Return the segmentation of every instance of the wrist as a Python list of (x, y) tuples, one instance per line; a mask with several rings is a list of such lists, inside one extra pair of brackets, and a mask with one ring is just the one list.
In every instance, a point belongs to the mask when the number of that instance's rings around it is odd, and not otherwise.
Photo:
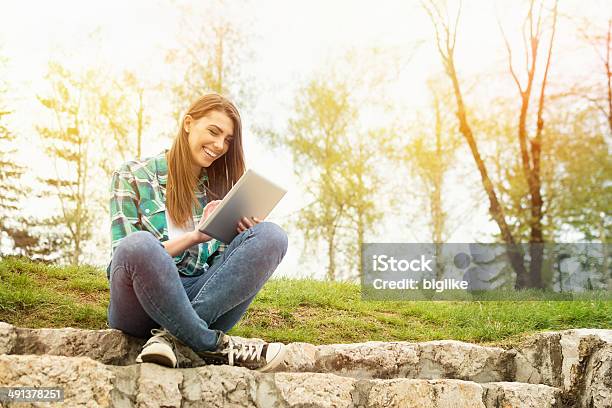
[(189, 240), (190, 246), (195, 246), (193, 245), (199, 244), (198, 235), (198, 231), (196, 230), (189, 232)]

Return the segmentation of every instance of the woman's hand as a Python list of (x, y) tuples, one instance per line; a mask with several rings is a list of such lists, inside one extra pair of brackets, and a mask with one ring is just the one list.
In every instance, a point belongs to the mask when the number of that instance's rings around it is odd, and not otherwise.
[(221, 200), (212, 200), (204, 207), (201, 219), (195, 229), (192, 233), (194, 242), (194, 245), (197, 244), (209, 241), (213, 238), (199, 231), (199, 228), (203, 225), (206, 220), (218, 205), (220, 204)]
[(261, 220), (256, 217), (251, 217), (251, 220), (247, 217), (243, 217), (238, 223), (236, 230), (239, 234), (240, 233), (251, 227), (252, 227), (256, 224), (261, 222)]

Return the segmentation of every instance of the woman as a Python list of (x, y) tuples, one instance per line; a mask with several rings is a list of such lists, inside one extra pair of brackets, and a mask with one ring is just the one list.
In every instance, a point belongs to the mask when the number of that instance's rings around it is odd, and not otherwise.
[(126, 162), (113, 174), (111, 186), (111, 261), (107, 269), (111, 293), (108, 314), (109, 326), (138, 337), (153, 335), (144, 346), (136, 362), (154, 362), (172, 367), (177, 365), (174, 337), (189, 346), (207, 362), (244, 366), (259, 371), (271, 371), (283, 360), (284, 348), (283, 343), (254, 343), (225, 334), (239, 321), (258, 292), (280, 263), (287, 250), (287, 235), (278, 225), (253, 218), (244, 218), (236, 224), (237, 236), (227, 246), (199, 231), (199, 227), (245, 170), (241, 136), (241, 121), (237, 109), (230, 101), (218, 94), (208, 94), (196, 100), (183, 118), (180, 129), (170, 149), (146, 159)]

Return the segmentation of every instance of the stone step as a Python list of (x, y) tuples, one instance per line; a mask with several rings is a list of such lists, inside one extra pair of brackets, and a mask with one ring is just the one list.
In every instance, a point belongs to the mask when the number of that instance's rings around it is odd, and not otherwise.
[(481, 383), (452, 379), (359, 379), (327, 373), (301, 373), (293, 372), (261, 373), (244, 368), (227, 366), (206, 366), (194, 368), (172, 369), (153, 364), (121, 366), (106, 365), (85, 357), (69, 357), (45, 355), (0, 355), (0, 386), (51, 386), (64, 388), (64, 406), (167, 407), (343, 407), (430, 407), (434, 408), (515, 407), (564, 407), (561, 389), (544, 385), (504, 382), (489, 382)]
[[(612, 400), (612, 330), (588, 329), (573, 329), (564, 331), (536, 333), (516, 348), (508, 350), (449, 340), (414, 343), (408, 342), (370, 342), (350, 344), (314, 345), (307, 343), (291, 343), (287, 345), (288, 352), (279, 370), (288, 373), (314, 373), (331, 374), (357, 381), (362, 380), (412, 379), (421, 380), (453, 379), (483, 384), (515, 382), (529, 384), (541, 384), (561, 390), (565, 400), (570, 401), (576, 406), (609, 407)], [(21, 328), (0, 322), (0, 354), (17, 355), (48, 355), (74, 357), (88, 357), (105, 365), (125, 366), (133, 363), (144, 341), (127, 336), (116, 330), (46, 329)], [(188, 347), (179, 346), (179, 360), (183, 368), (197, 367), (203, 364)]]

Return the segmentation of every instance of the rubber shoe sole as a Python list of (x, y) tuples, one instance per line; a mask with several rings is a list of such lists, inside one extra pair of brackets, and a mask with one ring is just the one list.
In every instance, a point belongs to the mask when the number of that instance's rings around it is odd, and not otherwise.
[(284, 359), (286, 352), (286, 346), (282, 343), (269, 343), (267, 347), (266, 358), (267, 364), (255, 370), (263, 373), (272, 371), (282, 363)]
[(172, 368), (176, 368), (177, 364), (177, 359), (175, 354), (170, 347), (162, 344), (157, 343), (153, 343), (144, 349), (139, 355), (136, 360), (137, 363), (154, 363), (168, 367)]

